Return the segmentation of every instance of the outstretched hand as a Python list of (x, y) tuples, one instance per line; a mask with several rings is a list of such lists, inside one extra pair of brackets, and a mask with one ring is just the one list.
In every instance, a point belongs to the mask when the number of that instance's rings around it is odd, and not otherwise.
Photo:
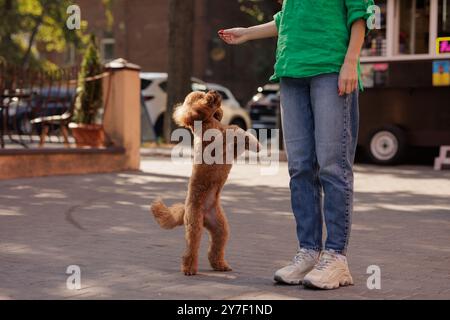
[(221, 39), (228, 44), (236, 45), (244, 43), (249, 40), (246, 35), (246, 28), (234, 28), (230, 29), (222, 30), (218, 31), (218, 34)]

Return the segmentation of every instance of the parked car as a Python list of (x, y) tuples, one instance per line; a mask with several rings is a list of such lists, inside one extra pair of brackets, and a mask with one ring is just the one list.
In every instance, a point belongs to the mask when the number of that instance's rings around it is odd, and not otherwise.
[(279, 95), (279, 84), (269, 84), (258, 88), (256, 93), (248, 103), (246, 107), (251, 119), (254, 130), (263, 129), (273, 129), (277, 128), (277, 115), (279, 107), (280, 102)]
[(207, 89), (216, 91), (220, 94), (222, 98), (222, 102), (223, 116), (222, 123), (227, 124), (231, 124), (236, 125), (240, 127), (245, 130), (251, 128), (251, 120), (246, 110), (242, 108), (240, 104), (229, 89), (225, 87), (218, 84), (211, 83), (207, 83)]
[[(9, 130), (21, 134), (30, 134), (32, 131), (32, 126), (30, 120), (39, 117), (56, 115), (60, 115), (67, 111), (72, 105), (76, 90), (75, 88), (47, 87), (49, 88), (41, 88), (39, 92), (33, 91), (24, 94), (24, 92), (18, 92), (17, 97), (12, 96), (3, 100), (3, 104), (8, 106), (8, 126)], [(19, 98), (19, 96), (26, 96), (26, 98)]]
[[(167, 101), (167, 73), (140, 73), (141, 85), (141, 91), (145, 106), (151, 122), (155, 129), (156, 136), (163, 136), (163, 129), (164, 119)], [(222, 86), (215, 84), (208, 84), (199, 79), (192, 77), (192, 91), (200, 91), (217, 90), (222, 95), (223, 99), (222, 107), (224, 112), (222, 123), (227, 124), (235, 124), (240, 126), (244, 129), (250, 128), (251, 124), (250, 118), (244, 109), (240, 108), (239, 104), (229, 90)]]

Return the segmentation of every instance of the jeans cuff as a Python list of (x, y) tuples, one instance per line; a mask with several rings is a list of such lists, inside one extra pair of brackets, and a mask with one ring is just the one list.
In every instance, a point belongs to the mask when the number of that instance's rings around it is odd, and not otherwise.
[(317, 252), (321, 252), (322, 250), (322, 248), (321, 247), (307, 246), (300, 246), (300, 249), (312, 250)]
[(332, 253), (339, 254), (345, 256), (346, 256), (346, 252), (347, 250), (345, 249), (339, 250), (327, 248), (325, 248), (324, 251), (328, 251)]

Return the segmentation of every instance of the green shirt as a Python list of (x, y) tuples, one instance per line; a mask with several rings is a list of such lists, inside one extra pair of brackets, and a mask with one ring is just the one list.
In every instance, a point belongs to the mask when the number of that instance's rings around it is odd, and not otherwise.
[(276, 57), (275, 71), (270, 80), (277, 81), (282, 77), (292, 77), (296, 78), (314, 76), (319, 74), (340, 72), (348, 48), (352, 23), (359, 19), (367, 19), (370, 15), (369, 6), (374, 4), (372, 0), (284, 0), (282, 10), (273, 16), (278, 30), (278, 41)]

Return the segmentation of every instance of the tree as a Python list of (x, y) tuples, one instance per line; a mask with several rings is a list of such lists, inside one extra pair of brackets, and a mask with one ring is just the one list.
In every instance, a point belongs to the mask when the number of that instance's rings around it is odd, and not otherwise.
[[(274, 62), (277, 40), (276, 38), (275, 38), (261, 40), (248, 42), (236, 51), (247, 52), (251, 57), (251, 59), (247, 59), (246, 70), (242, 73), (242, 77), (246, 77), (252, 82), (259, 85), (267, 81), (268, 77), (272, 74)], [(248, 17), (248, 21), (246, 25), (252, 25), (265, 23), (273, 20), (273, 15), (281, 10), (281, 0), (235, 0), (241, 12), (242, 12)]]
[(275, 13), (280, 10), (280, 5), (282, 2), (282, 0), (237, 0), (240, 6), (240, 10), (245, 13), (252, 17), (256, 22), (261, 23), (266, 21), (270, 21)]
[(83, 44), (86, 40), (83, 35), (83, 31), (88, 24), (83, 20), (81, 24), (81, 30), (69, 30), (66, 26), (66, 20), (68, 17), (66, 10), (73, 2), (69, 0), (0, 0), (0, 56), (10, 63), (23, 65), (25, 66), (50, 67), (49, 63), (41, 58), (38, 54), (39, 50), (48, 52), (52, 51), (63, 52), (69, 43), (74, 44), (76, 48), (82, 48)]
[[(195, 0), (169, 0), (169, 28), (168, 69), (167, 103), (164, 121), (164, 140), (169, 143), (171, 134), (175, 127), (171, 116), (173, 112), (174, 105), (183, 101), (186, 95), (192, 90), (191, 84), (193, 53), (192, 49), (193, 45), (193, 32)], [(271, 20), (273, 14), (280, 10), (280, 1), (274, 0), (236, 0), (241, 10), (250, 16), (255, 23), (259, 23)], [(266, 61), (272, 61), (265, 56), (273, 56), (273, 47), (266, 48), (262, 45), (254, 44), (257, 48), (261, 61), (254, 62), (254, 68), (266, 70), (273, 67)], [(255, 72), (262, 72), (258, 70)]]
[(167, 105), (164, 120), (164, 138), (166, 142), (170, 142), (171, 134), (175, 127), (172, 116), (174, 105), (183, 101), (186, 95), (192, 90), (191, 85), (191, 78), (193, 70), (192, 66), (193, 56), (193, 38), (194, 16), (194, 0), (169, 0), (169, 36), (168, 59), (168, 74), (167, 97)]

